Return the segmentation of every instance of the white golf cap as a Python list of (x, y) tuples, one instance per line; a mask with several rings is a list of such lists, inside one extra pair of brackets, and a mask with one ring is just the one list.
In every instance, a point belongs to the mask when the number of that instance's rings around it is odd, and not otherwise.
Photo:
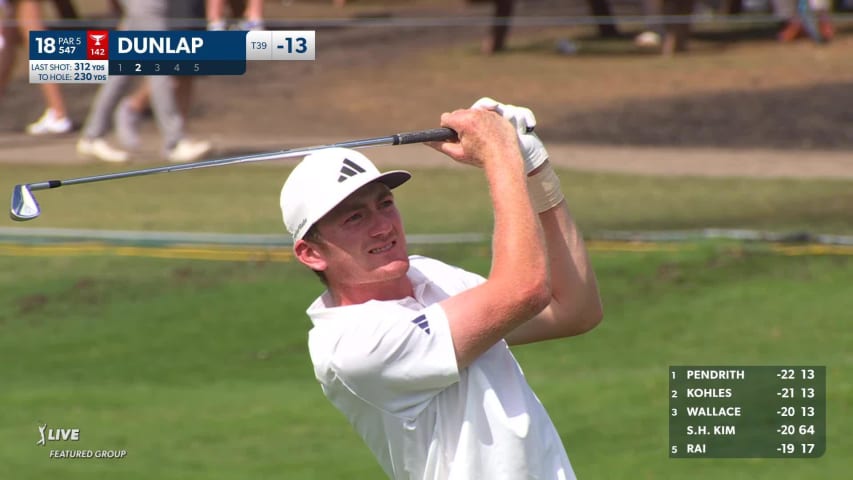
[(311, 226), (358, 189), (374, 181), (380, 181), (392, 189), (412, 178), (408, 171), (397, 170), (381, 173), (367, 157), (354, 150), (342, 148), (329, 148), (320, 150), (305, 157), (294, 169), (285, 182), (281, 191), (280, 202), (284, 224), (293, 237), (294, 241), (302, 239)]

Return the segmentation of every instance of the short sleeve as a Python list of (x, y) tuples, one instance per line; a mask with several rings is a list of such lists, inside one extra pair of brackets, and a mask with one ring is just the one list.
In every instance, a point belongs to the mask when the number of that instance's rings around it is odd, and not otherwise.
[(353, 319), (346, 329), (339, 332), (329, 357), (329, 367), (346, 388), (367, 402), (392, 414), (410, 418), (416, 416), (436, 394), (459, 380), (459, 374), (447, 317), (438, 303), (419, 311), (396, 306), (381, 309), (368, 319)]

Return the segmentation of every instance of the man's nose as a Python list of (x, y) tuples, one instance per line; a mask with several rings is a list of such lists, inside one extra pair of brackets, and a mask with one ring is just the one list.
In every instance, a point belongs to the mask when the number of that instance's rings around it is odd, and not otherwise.
[(391, 220), (384, 215), (380, 213), (374, 213), (370, 231), (371, 236), (378, 237), (389, 234), (393, 229), (393, 224)]

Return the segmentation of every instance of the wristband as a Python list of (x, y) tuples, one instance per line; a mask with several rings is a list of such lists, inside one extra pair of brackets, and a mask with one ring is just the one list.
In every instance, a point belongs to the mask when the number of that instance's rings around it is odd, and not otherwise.
[(527, 186), (530, 199), (534, 209), (538, 213), (542, 213), (552, 208), (562, 202), (564, 198), (559, 179), (556, 173), (549, 162), (538, 172), (531, 176), (527, 176)]

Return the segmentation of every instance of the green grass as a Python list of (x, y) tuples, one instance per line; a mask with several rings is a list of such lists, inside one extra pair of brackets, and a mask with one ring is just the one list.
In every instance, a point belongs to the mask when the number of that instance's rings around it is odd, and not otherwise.
[[(710, 227), (753, 228), (781, 231), (808, 230), (816, 232), (853, 233), (853, 181), (770, 179), (648, 177), (568, 171), (561, 174), (565, 191), (579, 223), (586, 233), (618, 229), (677, 229)], [(229, 167), (130, 179), (35, 192), (43, 211), (42, 216), (27, 226), (46, 227), (204, 231), (213, 232), (260, 233), (283, 232), (278, 204), (280, 188), (289, 170), (280, 166), (261, 165), (249, 167)], [(486, 186), (481, 172), (472, 169), (414, 170), (415, 178), (396, 193), (410, 233), (429, 233), (470, 231), (490, 232), (492, 219)], [(10, 192), (15, 183), (107, 173), (103, 166), (52, 167), (48, 176), (42, 167), (4, 166), (0, 186), (0, 192)]]
[[(294, 263), (238, 263), (92, 256), (0, 258), (0, 478), (224, 479), (229, 478), (382, 478), (381, 470), (341, 415), (324, 399), (314, 377), (305, 344), (310, 323), (303, 311), (322, 288), (312, 274)], [(850, 467), (853, 391), (850, 314), (853, 309), (851, 258), (843, 256), (782, 256), (761, 245), (711, 241), (644, 253), (595, 251), (593, 257), (607, 313), (604, 323), (589, 335), (514, 349), (530, 381), (558, 427), (579, 476), (586, 479), (758, 479), (845, 478)], [(826, 364), (828, 376), (828, 450), (816, 460), (669, 460), (667, 453), (667, 368), (672, 364)], [(852, 182), (638, 177), (564, 171), (561, 178), (583, 231), (731, 227), (852, 233), (853, 203)], [(272, 166), (228, 168), (103, 183), (38, 193), (44, 216), (24, 226), (266, 233), (281, 232), (277, 193), (288, 169)], [(492, 222), (484, 183), (478, 171), (423, 170), (397, 194), (410, 233), (488, 231)], [(81, 440), (70, 448), (128, 450), (128, 457), (120, 460), (49, 460), (49, 448), (69, 448), (70, 443), (37, 448), (37, 425), (80, 428)], [(417, 250), (484, 274), (488, 271), (487, 245), (426, 247)], [(8, 192), (13, 183), (47, 178), (42, 167), (4, 166), (0, 189)], [(49, 177), (66, 178), (105, 172), (101, 166), (53, 168)]]
[[(321, 289), (313, 275), (292, 263), (237, 263), (97, 257), (85, 258), (0, 258), (0, 358), (2, 385), (0, 400), (0, 468), (1, 478), (206, 478), (381, 478), (381, 472), (342, 416), (326, 402), (315, 381), (305, 345), (309, 323), (303, 310)], [(580, 478), (719, 478), (756, 479), (843, 478), (850, 465), (853, 387), (849, 313), (853, 308), (849, 289), (853, 276), (847, 256), (779, 256), (762, 247), (717, 242), (688, 245), (674, 252), (596, 253), (593, 257), (605, 303), (606, 321), (589, 335), (514, 349), (529, 380), (556, 423)], [(667, 456), (667, 367), (680, 364), (826, 364), (828, 368), (828, 450), (817, 460), (670, 460)], [(49, 448), (69, 448), (68, 443), (37, 448), (37, 424), (81, 428), (81, 441), (70, 448), (128, 450), (127, 458), (119, 460), (48, 460)], [(489, 269), (484, 247), (475, 246), (424, 251), (483, 274)]]

